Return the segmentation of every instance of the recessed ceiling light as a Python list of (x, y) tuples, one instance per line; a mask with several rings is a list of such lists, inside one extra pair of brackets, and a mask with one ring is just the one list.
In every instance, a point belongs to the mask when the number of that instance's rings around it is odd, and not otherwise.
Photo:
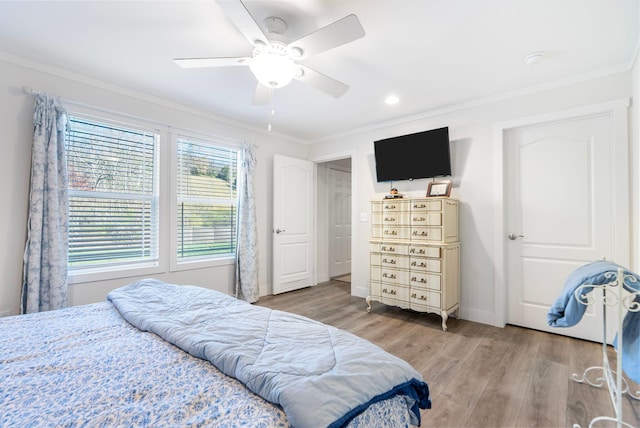
[(546, 52), (540, 51), (535, 51), (537, 52), (532, 52), (528, 54), (523, 58), (523, 62), (527, 65), (531, 65), (539, 63), (542, 58), (544, 57), (545, 53)]
[(391, 105), (396, 104), (399, 102), (399, 98), (398, 97), (394, 95), (390, 95), (385, 99), (385, 103), (388, 105)]

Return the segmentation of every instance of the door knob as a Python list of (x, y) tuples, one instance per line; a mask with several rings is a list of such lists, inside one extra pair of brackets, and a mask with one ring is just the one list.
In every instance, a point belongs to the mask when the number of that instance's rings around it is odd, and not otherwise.
[(513, 233), (512, 233), (508, 235), (508, 237), (510, 240), (514, 240), (518, 238), (522, 238), (525, 236), (521, 235), (517, 235)]
[(281, 229), (280, 230), (279, 228), (275, 230), (275, 233), (279, 234), (285, 232), (285, 230)]

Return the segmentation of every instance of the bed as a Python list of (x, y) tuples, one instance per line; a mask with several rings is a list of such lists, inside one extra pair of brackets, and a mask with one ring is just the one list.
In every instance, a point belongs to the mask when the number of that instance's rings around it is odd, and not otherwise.
[(148, 278), (110, 292), (106, 302), (41, 313), (9, 317), (0, 320), (0, 426), (107, 426), (322, 427), (394, 427), (420, 424), (420, 408), (430, 408), (429, 391), (420, 374), (408, 364), (367, 341), (344, 331), (292, 314), (251, 305), (214, 291), (193, 286), (169, 284)]

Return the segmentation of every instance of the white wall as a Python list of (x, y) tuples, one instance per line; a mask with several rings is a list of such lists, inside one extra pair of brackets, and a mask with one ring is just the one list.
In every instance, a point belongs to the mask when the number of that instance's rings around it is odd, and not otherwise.
[[(352, 149), (355, 154), (352, 159), (353, 169), (356, 173), (353, 195), (354, 201), (354, 219), (360, 219), (360, 213), (369, 213), (369, 200), (381, 198), (388, 192), (388, 184), (376, 183), (373, 149), (373, 140), (446, 126), (450, 132), (454, 186), (451, 196), (460, 199), (461, 279), (461, 318), (491, 324), (495, 323), (494, 296), (494, 215), (503, 208), (497, 204), (494, 192), (494, 174), (500, 166), (493, 162), (494, 139), (493, 126), (497, 123), (632, 96), (632, 73), (628, 72), (520, 96), (435, 112), (403, 121), (395, 120), (393, 124), (374, 129), (364, 130), (313, 144), (310, 155), (312, 159), (325, 157)], [(352, 262), (352, 293), (361, 296), (368, 295), (370, 223), (357, 221), (353, 225), (354, 245), (354, 258)], [(399, 191), (410, 196), (425, 196), (428, 180), (393, 182)], [(637, 149), (631, 169), (638, 169)], [(637, 201), (633, 217), (638, 218)], [(633, 195), (637, 200), (637, 187)]]
[(630, 258), (633, 264), (633, 268), (636, 273), (640, 270), (640, 170), (640, 108), (638, 104), (640, 101), (640, 62), (637, 55), (635, 61), (632, 71), (632, 102), (629, 110), (630, 114), (630, 161), (631, 195), (636, 196), (631, 198), (632, 220), (631, 228), (632, 240), (632, 253)]
[[(14, 314), (18, 314), (22, 276), (22, 262), (26, 232), (34, 96), (22, 93), (21, 86), (28, 86), (79, 103), (164, 123), (210, 135), (241, 141), (249, 141), (258, 144), (257, 157), (256, 185), (259, 244), (259, 278), (261, 296), (270, 293), (271, 280), (272, 212), (272, 161), (274, 153), (307, 159), (308, 146), (253, 129), (244, 128), (187, 108), (70, 73), (10, 58), (0, 57), (0, 122), (2, 155), (0, 159), (0, 198), (3, 202), (0, 211), (0, 236), (3, 240), (0, 251), (0, 312), (8, 310)], [(226, 266), (161, 274), (155, 277), (170, 282), (199, 285), (229, 293), (233, 290), (234, 267)], [(116, 280), (77, 284), (70, 287), (70, 306), (103, 301), (109, 291), (139, 278), (131, 277)]]

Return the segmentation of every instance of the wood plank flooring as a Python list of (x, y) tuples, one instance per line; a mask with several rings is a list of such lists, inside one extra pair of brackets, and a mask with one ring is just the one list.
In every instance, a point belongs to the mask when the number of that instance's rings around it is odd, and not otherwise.
[[(391, 307), (374, 302), (372, 313), (367, 313), (364, 299), (350, 296), (350, 283), (332, 281), (320, 285), (275, 296), (262, 297), (257, 305), (299, 314), (351, 332), (376, 344), (391, 353), (407, 361), (422, 374), (430, 389), (433, 409), (422, 411), (422, 426), (443, 428), (483, 427), (539, 427), (543, 428), (570, 427), (577, 423), (584, 428), (589, 426), (590, 420), (600, 415), (614, 416), (608, 391), (570, 381), (571, 373), (582, 375), (585, 368), (601, 364), (602, 345), (594, 343), (512, 326), (500, 328), (449, 318), (447, 332), (441, 331), (441, 317), (431, 314), (423, 314)], [(640, 402), (624, 396), (624, 421), (640, 428)], [(597, 427), (614, 427), (615, 423), (597, 423)], [(612, 350), (608, 357), (615, 363), (615, 355)], [(633, 385), (635, 391), (640, 391), (640, 385)]]

